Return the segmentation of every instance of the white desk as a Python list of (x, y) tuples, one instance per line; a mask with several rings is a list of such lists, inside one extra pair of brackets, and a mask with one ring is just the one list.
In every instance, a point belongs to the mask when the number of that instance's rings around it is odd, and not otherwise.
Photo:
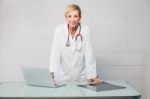
[(57, 88), (51, 88), (41, 87), (29, 86), (24, 83), (26, 82), (3, 82), (0, 86), (0, 98), (35, 98), (39, 98), (37, 97), (44, 98), (65, 98), (63, 99), (70, 98), (83, 98), (90, 99), (88, 98), (108, 99), (140, 99), (140, 93), (134, 89), (131, 85), (124, 81), (105, 81), (112, 84), (123, 86), (127, 88), (123, 89), (119, 89), (115, 90), (103, 91), (98, 92), (91, 90), (83, 88), (77, 86), (73, 83), (69, 83), (65, 86)]

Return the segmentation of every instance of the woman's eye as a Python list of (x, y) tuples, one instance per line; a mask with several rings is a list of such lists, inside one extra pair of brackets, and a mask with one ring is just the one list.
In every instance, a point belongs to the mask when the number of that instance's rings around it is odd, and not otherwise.
[(67, 16), (70, 18), (71, 18), (71, 15)]
[(74, 17), (78, 17), (76, 14)]

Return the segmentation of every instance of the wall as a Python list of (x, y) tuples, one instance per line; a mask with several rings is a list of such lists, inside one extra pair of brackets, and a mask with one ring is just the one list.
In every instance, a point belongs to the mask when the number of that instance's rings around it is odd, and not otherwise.
[(104, 80), (126, 80), (138, 90), (142, 93), (142, 98), (145, 99), (144, 91), (144, 75), (145, 59), (145, 55), (150, 49), (150, 31), (149, 27), (150, 9), (150, 0), (0, 0), (0, 80), (9, 81), (20, 81), (24, 80), (21, 70), (21, 67), (48, 67), (49, 61), (49, 53), (51, 46), (51, 42), (52, 40), (54, 27), (60, 24), (65, 22), (64, 14), (64, 10), (67, 5), (71, 3), (75, 3), (79, 4), (82, 10), (82, 22), (89, 25), (92, 29), (93, 35), (94, 48), (96, 55), (98, 72)]
[(150, 52), (147, 52), (145, 56), (145, 61), (144, 74), (145, 79), (144, 82), (144, 87), (143, 85), (144, 89), (144, 91), (143, 89), (144, 93), (145, 99), (150, 99), (150, 83), (149, 85), (150, 81), (150, 75), (149, 77), (150, 73), (149, 70), (150, 72)]

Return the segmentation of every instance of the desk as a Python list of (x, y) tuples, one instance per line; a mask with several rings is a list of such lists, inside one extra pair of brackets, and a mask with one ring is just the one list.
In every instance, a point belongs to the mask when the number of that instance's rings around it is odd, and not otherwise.
[(7, 82), (2, 82), (4, 83), (0, 85), (0, 98), (35, 98), (59, 98), (64, 99), (68, 98), (69, 99), (82, 98), (91, 99), (89, 98), (100, 99), (140, 99), (140, 93), (133, 88), (130, 84), (124, 81), (105, 81), (112, 84), (127, 87), (124, 89), (112, 90), (106, 91), (102, 91), (98, 92), (91, 90), (83, 88), (77, 86), (73, 83), (67, 83), (67, 85), (62, 87), (56, 88), (49, 88), (43, 87), (29, 86), (24, 82), (15, 82), (9, 81)]

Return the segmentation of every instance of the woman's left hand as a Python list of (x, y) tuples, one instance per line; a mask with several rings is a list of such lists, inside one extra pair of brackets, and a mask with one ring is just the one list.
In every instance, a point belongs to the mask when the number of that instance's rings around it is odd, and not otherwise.
[(104, 81), (97, 76), (98, 77), (90, 79), (90, 84), (95, 85), (99, 84), (103, 82)]

